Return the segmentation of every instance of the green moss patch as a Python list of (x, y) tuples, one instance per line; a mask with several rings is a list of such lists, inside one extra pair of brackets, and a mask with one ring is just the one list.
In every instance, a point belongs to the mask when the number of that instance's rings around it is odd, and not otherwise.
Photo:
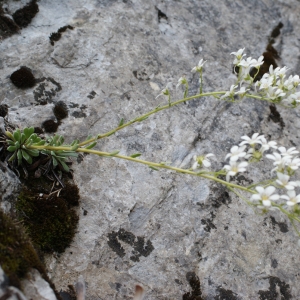
[(55, 252), (62, 253), (70, 244), (75, 234), (78, 221), (77, 213), (73, 209), (69, 208), (65, 199), (60, 197), (55, 193), (51, 195), (43, 194), (38, 194), (29, 190), (24, 188), (18, 198), (16, 205), (16, 207), (19, 217), (23, 222), (34, 244), (41, 250), (45, 252)]
[(10, 284), (20, 288), (20, 279), (22, 279), (31, 268), (36, 268), (42, 275), (42, 276), (46, 274), (44, 268), (27, 235), (24, 230), (20, 225), (18, 227), (16, 224), (11, 218), (0, 211), (0, 264), (10, 281)]

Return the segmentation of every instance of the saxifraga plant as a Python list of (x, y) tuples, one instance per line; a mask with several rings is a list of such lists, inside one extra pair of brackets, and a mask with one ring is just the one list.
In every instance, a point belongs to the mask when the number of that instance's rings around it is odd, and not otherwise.
[[(261, 212), (266, 212), (270, 210), (278, 210), (289, 218), (298, 235), (300, 235), (295, 223), (300, 223), (300, 195), (296, 192), (300, 187), (300, 181), (290, 181), (300, 167), (299, 151), (294, 147), (288, 149), (278, 146), (275, 141), (269, 141), (262, 135), (255, 133), (252, 137), (242, 136), (242, 142), (238, 145), (234, 145), (224, 159), (229, 161), (220, 171), (210, 171), (210, 158), (215, 156), (211, 153), (194, 156), (194, 161), (189, 169), (177, 168), (165, 162), (153, 162), (140, 159), (141, 153), (136, 153), (128, 156), (119, 154), (119, 151), (107, 152), (92, 149), (97, 145), (97, 140), (108, 137), (120, 130), (135, 123), (144, 121), (151, 115), (184, 102), (203, 97), (212, 96), (220, 100), (232, 102), (239, 102), (244, 98), (252, 98), (289, 108), (296, 108), (300, 103), (300, 94), (298, 90), (300, 79), (298, 75), (286, 77), (287, 67), (274, 69), (271, 64), (268, 73), (264, 74), (260, 80), (254, 80), (263, 62), (263, 55), (257, 60), (250, 57), (244, 59), (244, 48), (235, 52), (231, 53), (234, 57), (233, 66), (237, 76), (237, 80), (228, 91), (208, 92), (203, 92), (203, 82), (202, 73), (205, 62), (202, 58), (192, 72), (198, 72), (200, 85), (199, 94), (188, 96), (188, 83), (186, 77), (181, 77), (178, 81), (177, 87), (184, 85), (184, 98), (173, 102), (171, 96), (169, 84), (161, 92), (158, 96), (166, 97), (167, 104), (158, 106), (149, 112), (126, 123), (122, 119), (117, 127), (103, 134), (99, 134), (95, 137), (89, 136), (82, 142), (76, 140), (69, 144), (65, 144), (62, 136), (55, 135), (54, 137), (43, 140), (33, 133), (33, 128), (18, 129), (13, 132), (6, 132), (7, 138), (6, 142), (8, 151), (13, 153), (9, 160), (17, 160), (19, 166), (24, 159), (28, 164), (32, 164), (32, 158), (42, 154), (50, 156), (54, 167), (60, 166), (68, 173), (67, 158), (75, 157), (80, 153), (93, 154), (104, 157), (113, 157), (147, 165), (153, 170), (166, 169), (181, 173), (205, 178), (219, 183), (225, 186), (248, 204)], [(264, 156), (272, 161), (273, 167), (270, 179), (247, 186), (243, 186), (230, 181), (239, 173), (245, 172), (250, 164), (260, 162)], [(278, 151), (270, 154), (271, 149)]]

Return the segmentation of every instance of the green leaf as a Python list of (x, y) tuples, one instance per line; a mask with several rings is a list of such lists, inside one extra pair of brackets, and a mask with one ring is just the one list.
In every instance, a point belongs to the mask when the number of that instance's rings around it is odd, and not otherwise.
[(59, 161), (65, 171), (68, 172), (70, 171), (68, 166), (67, 165), (64, 161), (61, 160)]
[(91, 149), (96, 146), (97, 142), (94, 142), (85, 147), (85, 149)]
[(14, 160), (17, 154), (17, 152), (18, 151), (14, 152), (12, 156), (8, 159), (9, 162)]
[(19, 166), (22, 162), (22, 153), (20, 149), (17, 151), (17, 154), (18, 164)]
[(115, 156), (116, 155), (121, 151), (117, 150), (115, 151), (114, 151), (108, 154), (110, 155), (107, 156)]
[(143, 154), (137, 153), (133, 154), (129, 157), (135, 158), (140, 156)]
[(122, 118), (119, 123), (118, 127), (121, 127), (124, 123), (124, 119)]
[(153, 169), (152, 170), (158, 171), (160, 170), (152, 166), (149, 166), (149, 168)]
[(32, 163), (32, 159), (30, 155), (24, 150), (21, 150), (23, 158), (30, 164)]
[(58, 163), (55, 157), (53, 155), (52, 158), (53, 165), (55, 168), (58, 164)]
[(72, 151), (76, 151), (79, 147), (79, 146), (80, 145), (77, 144), (73, 145), (71, 149)]
[(26, 149), (26, 151), (30, 156), (35, 157), (39, 156), (39, 150), (35, 149)]
[(16, 129), (13, 133), (13, 138), (14, 136), (15, 141), (20, 141), (21, 139), (21, 134), (20, 129)]
[(149, 117), (147, 116), (144, 117), (138, 120), (140, 122), (145, 120)]
[(23, 131), (26, 137), (27, 140), (31, 135), (32, 134), (34, 133), (34, 127), (28, 127), (30, 128), (26, 127)]
[(10, 146), (6, 149), (10, 152), (12, 152), (16, 150), (17, 149), (16, 146)]
[(14, 141), (15, 141), (14, 137), (12, 133), (8, 131), (6, 131), (5, 134), (7, 137)]
[(92, 138), (93, 136), (92, 135), (88, 135), (85, 141), (86, 141)]
[(22, 132), (21, 135), (21, 144), (23, 144), (25, 142), (26, 138), (25, 134)]

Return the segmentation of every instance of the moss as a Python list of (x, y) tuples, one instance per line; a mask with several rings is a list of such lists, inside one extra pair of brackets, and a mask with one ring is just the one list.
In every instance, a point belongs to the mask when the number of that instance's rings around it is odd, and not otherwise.
[(51, 45), (54, 46), (55, 42), (60, 40), (61, 37), (63, 32), (64, 32), (68, 29), (74, 30), (73, 29), (75, 28), (69, 25), (65, 25), (67, 26), (64, 26), (58, 29), (58, 31), (56, 32), (51, 33), (50, 37), (49, 37)]
[(45, 132), (52, 133), (56, 132), (59, 125), (59, 123), (54, 121), (54, 120), (49, 119), (51, 120), (47, 120), (43, 122), (42, 126), (45, 130)]
[(57, 120), (61, 120), (67, 117), (68, 115), (68, 110), (66, 105), (63, 101), (59, 101), (59, 102), (55, 104), (53, 111), (54, 114), (57, 119)]
[(12, 19), (4, 15), (1, 14), (4, 13), (0, 11), (0, 37), (5, 38), (6, 38), (14, 34), (15, 33), (19, 32), (19, 28)]
[(23, 228), (19, 224), (17, 227), (12, 219), (0, 211), (0, 264), (5, 272), (9, 279), (11, 284), (17, 287), (20, 287), (20, 279), (24, 278), (26, 274), (30, 268), (35, 268), (42, 274), (46, 274), (43, 266), (39, 258)]
[(34, 86), (36, 82), (35, 78), (30, 69), (24, 66), (23, 66), (18, 70), (16, 71), (11, 74), (10, 78), (12, 82), (16, 87), (24, 89), (25, 88), (29, 88)]
[(60, 193), (60, 196), (63, 197), (70, 206), (78, 206), (79, 204), (80, 195), (79, 194), (79, 190), (77, 186), (73, 184), (69, 183), (67, 183)]
[(8, 111), (8, 106), (5, 104), (1, 105), (0, 106), (0, 117), (4, 117), (3, 118), (7, 115)]
[(31, 22), (31, 21), (37, 13), (39, 10), (36, 0), (32, 0), (26, 5), (22, 8), (17, 10), (13, 15), (13, 18), (16, 24), (21, 27), (27, 27)]
[(63, 198), (55, 196), (57, 194), (47, 195), (40, 195), (24, 188), (19, 196), (16, 206), (20, 219), (22, 220), (34, 244), (40, 249), (45, 252), (54, 252), (62, 253), (71, 243), (75, 233), (78, 221), (78, 217), (76, 213), (73, 209), (69, 209), (66, 202)]

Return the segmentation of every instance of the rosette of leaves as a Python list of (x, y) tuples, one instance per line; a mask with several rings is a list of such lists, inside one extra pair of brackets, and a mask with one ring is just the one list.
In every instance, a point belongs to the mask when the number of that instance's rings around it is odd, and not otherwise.
[(77, 157), (78, 155), (79, 154), (75, 151), (77, 150), (79, 141), (77, 140), (73, 141), (71, 145), (64, 144), (64, 140), (63, 136), (59, 135), (56, 135), (47, 139), (47, 146), (56, 147), (68, 147), (72, 149), (68, 150), (50, 150), (46, 149), (41, 151), (41, 153), (50, 156), (52, 160), (53, 168), (54, 170), (57, 166), (61, 166), (64, 171), (69, 172), (70, 170), (66, 162), (68, 158), (73, 157)]
[(45, 140), (42, 140), (38, 135), (34, 133), (34, 127), (24, 128), (23, 130), (17, 129), (12, 133), (10, 131), (6, 131), (5, 134), (7, 138), (6, 142), (8, 146), (7, 149), (8, 151), (13, 153), (8, 160), (9, 162), (17, 161), (17, 164), (21, 166), (23, 159), (29, 164), (33, 163), (31, 158), (39, 156), (40, 152), (38, 149), (30, 149), (29, 146), (41, 146), (45, 144)]

